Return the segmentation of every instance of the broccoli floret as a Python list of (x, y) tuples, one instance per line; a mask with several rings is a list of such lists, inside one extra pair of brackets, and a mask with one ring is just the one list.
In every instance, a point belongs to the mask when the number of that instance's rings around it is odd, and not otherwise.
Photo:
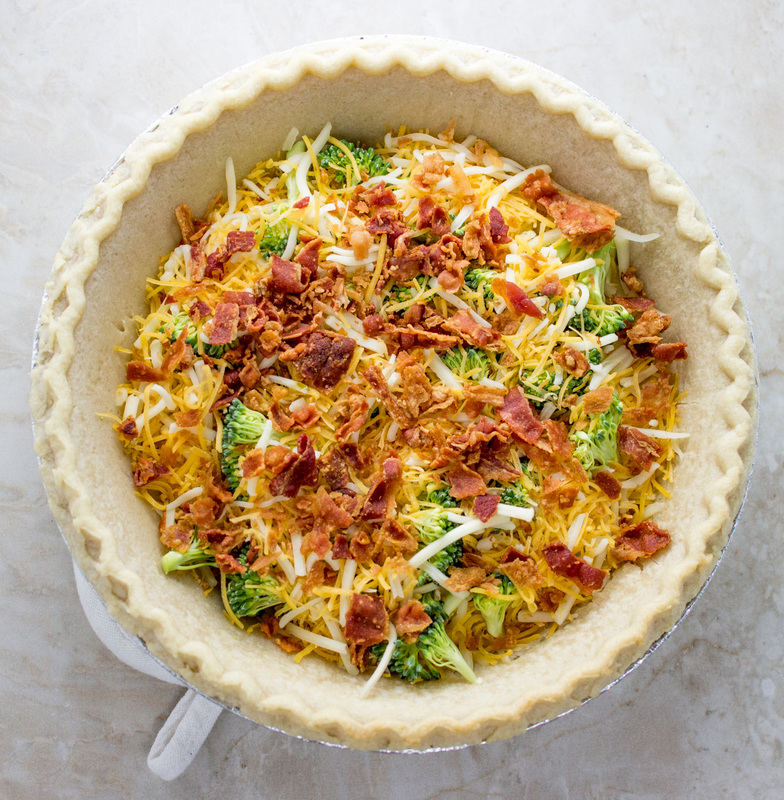
[(174, 318), (172, 330), (170, 337), (172, 343), (177, 340), (186, 326), (188, 331), (185, 341), (198, 354), (205, 354), (212, 358), (220, 358), (229, 350), (233, 348), (235, 341), (226, 345), (212, 345), (201, 340), (196, 326), (191, 320), (186, 311), (179, 311)]
[(489, 376), (489, 356), (482, 350), (474, 348), (463, 348), (456, 347), (442, 354), (442, 360), (451, 371), (473, 381), (478, 381)]
[(455, 508), (459, 506), (459, 502), (450, 495), (450, 489), (447, 487), (443, 487), (429, 492), (426, 498), (428, 502), (439, 505), (445, 508)]
[(556, 377), (554, 373), (547, 371), (542, 371), (532, 378), (529, 371), (523, 374), (523, 387), (527, 395), (533, 395), (532, 404), (539, 409), (547, 402), (551, 402), (557, 406), (563, 390), (563, 396), (574, 394), (581, 395), (586, 391), (590, 381), (590, 376), (584, 376), (580, 378), (570, 378), (566, 383), (565, 390), (562, 384), (555, 384)]
[(481, 292), (486, 302), (492, 303), (495, 299), (495, 294), (491, 287), (492, 280), (501, 276), (503, 274), (496, 270), (491, 270), (478, 268), (474, 268), (465, 273), (464, 280), (465, 284), (471, 289), (476, 292)]
[(588, 416), (592, 423), (590, 427), (586, 430), (574, 432), (569, 438), (575, 444), (574, 455), (588, 472), (594, 473), (611, 462), (618, 460), (617, 433), (623, 412), (623, 406), (617, 393), (615, 393), (610, 406), (606, 411)]
[(425, 276), (421, 276), (406, 284), (395, 284), (390, 288), (389, 295), (389, 301), (393, 303), (405, 303), (410, 305), (423, 288), (427, 279)]
[(228, 407), (224, 416), (221, 457), (221, 467), (230, 489), (235, 492), (242, 476), (239, 461), (243, 451), (240, 446), (257, 443), (268, 421), (265, 415), (247, 408), (239, 399), (235, 398)]
[[(281, 604), (285, 601), (277, 594), (280, 587), (279, 581), (270, 576), (263, 577), (248, 568), (244, 573), (232, 575), (228, 581), (226, 592), (229, 605), (237, 617), (250, 616), (256, 616), (264, 610)], [(247, 567), (247, 555), (239, 555), (238, 561)]]
[(508, 505), (517, 506), (524, 506), (528, 505), (528, 495), (526, 490), (519, 481), (514, 484), (504, 489), (501, 494), (500, 498), (500, 502)]
[(603, 355), (601, 349), (591, 349), (588, 354), (588, 359), (590, 363), (595, 365), (601, 363), (603, 359)]
[(579, 275), (578, 281), (587, 286), (589, 290), (588, 304), (582, 313), (573, 317), (569, 324), (570, 328), (591, 332), (598, 336), (603, 336), (617, 331), (633, 320), (633, 315), (620, 304), (606, 304), (604, 286), (615, 258), (616, 246), (613, 240), (592, 255), (597, 265)]
[(282, 219), (273, 225), (267, 225), (262, 236), (259, 241), (259, 252), (265, 258), (269, 259), (275, 254), (281, 257), (287, 246), (289, 231), (289, 227)]
[(476, 683), (476, 676), (464, 659), (457, 646), (448, 635), (444, 627), (444, 623), (439, 621), (432, 624), (420, 635), (417, 642), (422, 658), (431, 665), (440, 668), (447, 668), (457, 671), (470, 683)]
[[(318, 155), (318, 160), (321, 167), (330, 173), (331, 183), (337, 187), (352, 186), (358, 183), (356, 172), (351, 158), (346, 154), (344, 150), (336, 145), (330, 144), (323, 148)], [(373, 148), (366, 148), (341, 139), (342, 143), (352, 154), (360, 173), (360, 181), (387, 174), (390, 170), (390, 165), (384, 158), (374, 152)]]
[(503, 597), (517, 593), (516, 589), (509, 578), (498, 573), (493, 573), (492, 577), (500, 578), (499, 595), (487, 595), (474, 593), (472, 597), (474, 605), (484, 618), (489, 634), (496, 638), (503, 636), (505, 615), (510, 601)]
[[(449, 521), (443, 508), (425, 510), (419, 513), (414, 521), (414, 526), (417, 531), (421, 544), (427, 545), (435, 541), (454, 528), (455, 524)], [(462, 541), (457, 541), (447, 546), (429, 559), (429, 563), (444, 573), (448, 573), (449, 568), (460, 563), (464, 552)], [(428, 575), (424, 573), (420, 578), (420, 584), (429, 581)]]
[[(392, 656), (388, 666), (388, 670), (390, 674), (412, 683), (418, 681), (440, 680), (441, 674), (437, 669), (420, 658), (420, 649), (417, 642), (408, 643), (398, 637), (396, 641)], [(381, 658), (387, 646), (387, 642), (382, 642), (371, 647), (371, 651), (377, 660)]]
[(213, 553), (206, 549), (194, 531), (192, 535), (188, 550), (184, 553), (172, 550), (164, 555), (161, 560), (162, 570), (167, 574), (173, 571), (181, 571), (194, 569), (203, 566), (218, 566)]

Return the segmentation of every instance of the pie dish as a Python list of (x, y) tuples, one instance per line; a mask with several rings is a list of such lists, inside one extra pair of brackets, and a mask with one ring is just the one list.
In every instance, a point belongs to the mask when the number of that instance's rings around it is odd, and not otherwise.
[[(263, 59), (202, 88), (138, 139), (95, 190), (59, 252), (43, 306), (31, 398), (39, 457), (52, 508), (77, 562), (123, 626), (144, 641), (150, 652), (203, 692), (256, 721), (295, 735), (357, 747), (397, 750), (465, 745), (509, 737), (574, 707), (612, 682), (673, 626), (714, 568), (741, 503), (751, 464), (756, 398), (754, 357), (749, 328), (728, 259), (703, 213), (682, 180), (650, 145), (601, 104), (561, 78), (521, 60), (465, 45), (406, 36), (327, 42)], [(399, 125), (438, 132), (452, 119), (523, 164), (549, 163), (565, 186), (622, 210), (629, 229), (662, 233), (640, 253), (636, 266), (657, 304), (673, 316), (675, 337), (689, 342), (689, 359), (681, 367), (681, 429), (690, 433), (689, 445), (675, 471), (671, 501), (656, 519), (673, 534), (671, 547), (641, 568), (628, 564), (565, 629), (479, 674), (476, 685), (453, 682), (408, 686), (382, 680), (371, 697), (361, 698), (352, 679), (329, 664), (307, 659), (295, 668), (284, 653), (225, 625), (218, 606), (195, 602), (198, 586), (166, 579), (160, 570), (156, 516), (135, 496), (123, 450), (100, 415), (112, 409), (125, 364), (111, 348), (129, 345), (135, 334), (130, 319), (144, 308), (144, 280), (180, 238), (171, 210), (182, 201), (202, 209), (223, 181), (224, 158), (230, 154), (241, 175), (261, 158), (274, 153), (292, 126), (315, 134), (327, 120), (339, 120), (342, 136), (372, 143)]]

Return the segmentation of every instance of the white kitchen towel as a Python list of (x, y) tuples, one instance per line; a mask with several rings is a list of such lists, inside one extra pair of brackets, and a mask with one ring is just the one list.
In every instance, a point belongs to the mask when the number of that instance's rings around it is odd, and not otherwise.
[[(188, 689), (176, 706), (159, 732), (153, 744), (147, 759), (148, 766), (152, 772), (165, 780), (171, 780), (179, 776), (191, 763), (209, 734), (222, 710), (220, 706), (192, 689)], [(183, 679), (168, 670), (149, 653), (139, 639), (127, 633), (109, 613), (100, 597), (74, 563), (74, 570), (79, 598), (90, 626), (105, 646), (117, 657), (127, 665), (152, 677), (174, 684), (187, 685)]]

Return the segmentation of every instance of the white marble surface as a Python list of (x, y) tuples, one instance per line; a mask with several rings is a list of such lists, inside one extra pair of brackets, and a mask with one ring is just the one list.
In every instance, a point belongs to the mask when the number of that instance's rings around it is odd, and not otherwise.
[[(781, 797), (784, 792), (784, 637), (781, 569), (784, 375), (775, 354), (784, 347), (784, 315), (776, 266), (780, 257), (782, 164), (784, 4), (761, 0), (744, 3), (666, 0), (653, 4), (554, 0), (547, 3), (454, 0), (447, 2), (238, 2), (137, 2), (4, 0), (0, 5), (0, 263), (5, 302), (0, 321), (0, 526), (0, 753), (0, 796), (11, 798), (300, 798), (528, 798)], [(55, 252), (91, 187), (136, 134), (188, 92), (233, 67), (286, 46), (344, 35), (385, 32), (426, 33), (492, 46), (531, 59), (575, 81), (617, 110), (666, 154), (705, 205), (733, 258), (757, 333), (763, 403), (757, 467), (747, 507), (722, 566), (694, 611), (655, 655), (611, 691), (569, 716), (508, 742), (440, 755), (416, 756), (365, 754), (306, 744), (224, 713), (195, 762), (179, 780), (166, 786), (148, 772), (144, 760), (156, 731), (181, 692), (132, 671), (105, 651), (85, 622), (75, 592), (69, 555), (49, 513), (33, 455), (27, 403), (29, 356), (40, 295)]]

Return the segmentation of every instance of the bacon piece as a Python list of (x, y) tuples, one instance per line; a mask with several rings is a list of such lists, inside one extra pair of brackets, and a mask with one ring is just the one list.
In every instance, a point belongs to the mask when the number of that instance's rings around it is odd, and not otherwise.
[(158, 478), (170, 473), (172, 471), (168, 467), (151, 459), (144, 457), (140, 457), (134, 465), (132, 470), (134, 483), (135, 486), (141, 487)]
[(345, 638), (348, 643), (361, 646), (369, 646), (386, 640), (389, 635), (389, 622), (383, 599), (354, 593), (351, 600), (346, 616), (345, 629)]
[(391, 327), (382, 315), (378, 314), (371, 314), (362, 321), (362, 325), (364, 333), (369, 336), (376, 336), (383, 332), (387, 332)]
[(196, 229), (194, 222), (194, 218), (188, 204), (179, 204), (175, 210), (175, 217), (181, 232), (181, 241), (185, 243), (190, 243)]
[[(119, 433), (125, 438), (130, 440), (137, 437), (139, 433), (136, 420), (133, 416), (129, 416), (122, 421), (118, 427)], [(131, 362), (134, 363), (143, 363), (141, 362)]]
[(497, 571), (509, 578), (518, 590), (523, 590), (529, 587), (533, 587), (537, 588), (545, 584), (545, 580), (537, 568), (535, 560), (532, 557), (518, 553), (518, 557), (500, 564)]
[(390, 457), (383, 462), (381, 471), (375, 478), (364, 500), (359, 516), (365, 520), (379, 520), (388, 516), (394, 502), (394, 494), (402, 474), (402, 464), (396, 457)]
[(521, 191), (525, 197), (538, 203), (546, 209), (566, 238), (590, 252), (594, 252), (612, 240), (615, 220), (620, 216), (619, 212), (608, 206), (585, 198), (569, 191), (555, 187), (552, 183), (550, 177), (540, 169), (527, 177)]
[(221, 298), (224, 303), (233, 303), (241, 307), (255, 304), (255, 298), (251, 292), (241, 291), (233, 291), (229, 290), (224, 292), (222, 298)]
[(610, 472), (602, 471), (593, 476), (593, 480), (610, 499), (615, 500), (619, 498), (621, 493), (621, 484)]
[(395, 626), (397, 634), (407, 643), (414, 643), (418, 638), (420, 633), (426, 629), (432, 624), (432, 620), (426, 612), (423, 604), (416, 600), (410, 600), (400, 607), (395, 618)]
[(226, 243), (226, 255), (227, 259), (237, 252), (250, 252), (256, 247), (256, 237), (254, 231), (231, 231), (227, 234)]
[(157, 382), (162, 380), (165, 376), (161, 370), (154, 368), (146, 363), (141, 361), (130, 361), (126, 367), (126, 377), (129, 382)]
[(386, 234), (389, 245), (393, 247), (398, 237), (405, 233), (408, 230), (406, 225), (400, 220), (398, 212), (390, 209), (382, 209), (367, 221), (365, 230), (374, 235)]
[(405, 329), (399, 328), (397, 332), (401, 349), (409, 351), (416, 347), (429, 348), (437, 350), (445, 350), (453, 348), (458, 344), (459, 340), (457, 336), (448, 335), (430, 331), (426, 331), (409, 324)]
[(348, 537), (342, 534), (339, 534), (335, 536), (332, 548), (332, 555), (334, 559), (343, 560), (348, 559), (350, 556), (348, 546)]
[(414, 175), (412, 179), (412, 183), (426, 189), (430, 188), (440, 181), (445, 172), (446, 163), (441, 155), (436, 152), (430, 152), (424, 155), (422, 170)]
[(318, 331), (314, 331), (308, 338), (305, 350), (294, 362), (297, 368), (306, 380), (311, 383), (314, 387), (323, 391), (330, 391), (338, 384), (350, 365), (356, 344), (353, 339), (343, 336), (329, 337)]
[(489, 212), (488, 216), (490, 227), (490, 232), (493, 243), (498, 244), (503, 244), (512, 241), (508, 235), (509, 227), (505, 222), (504, 218), (500, 211), (494, 206)]
[(507, 394), (499, 414), (502, 420), (508, 424), (514, 434), (524, 442), (532, 444), (538, 439), (544, 430), (544, 426), (535, 413), (520, 387), (515, 387)]
[(310, 276), (310, 271), (303, 271), (303, 267), (299, 264), (280, 258), (277, 254), (273, 254), (271, 261), (271, 273), (270, 288), (278, 292), (292, 294), (301, 294), (307, 286)]
[(582, 559), (575, 556), (563, 542), (556, 542), (543, 548), (542, 553), (549, 567), (555, 574), (572, 580), (582, 592), (589, 594), (596, 590), (601, 589), (608, 572), (592, 566)]
[(391, 187), (382, 182), (378, 182), (373, 185), (371, 189), (364, 194), (364, 200), (371, 206), (394, 206), (398, 203), (394, 193)]
[(486, 485), (480, 474), (470, 469), (461, 463), (455, 467), (444, 476), (451, 485), (450, 496), (459, 500), (466, 498), (486, 494)]
[(400, 555), (406, 560), (418, 550), (418, 541), (405, 526), (395, 520), (386, 519), (379, 530), (375, 531), (372, 537), (375, 543), (374, 556), (378, 556), (378, 561), (383, 564), (387, 558), (393, 558)]
[(310, 200), (310, 196), (306, 195), (296, 200), (292, 205), (293, 208), (300, 209), (306, 208), (309, 204)]
[(335, 430), (336, 439), (340, 444), (345, 444), (355, 432), (359, 431), (366, 421), (369, 409), (369, 404), (366, 398), (356, 393), (350, 393), (348, 397), (349, 415), (348, 421)]
[(506, 299), (510, 309), (515, 317), (518, 318), (523, 315), (530, 316), (537, 319), (543, 319), (544, 313), (540, 307), (530, 299), (527, 293), (514, 283), (500, 278), (494, 278), (491, 282), (492, 289)]
[(613, 554), (619, 562), (633, 562), (643, 558), (647, 558), (668, 545), (671, 540), (669, 533), (648, 519), (641, 522), (621, 528), (620, 535), (614, 543)]
[(663, 452), (663, 447), (650, 437), (638, 430), (621, 425), (618, 430), (618, 447), (624, 461), (635, 470), (648, 471), (651, 467), (661, 456)]
[(191, 540), (191, 532), (179, 524), (167, 527), (163, 527), (160, 533), (160, 541), (167, 547), (181, 553), (185, 553), (189, 548)]
[(479, 567), (470, 567), (466, 568), (456, 567), (451, 567), (449, 573), (449, 577), (444, 583), (447, 588), (452, 592), (457, 593), (466, 591), (473, 587), (481, 584), (486, 580), (487, 574), (483, 568)]
[(303, 593), (307, 595), (312, 593), (317, 587), (325, 585), (334, 585), (335, 578), (337, 574), (334, 570), (330, 569), (323, 561), (317, 561), (310, 568), (303, 584)]
[(239, 312), (239, 306), (235, 303), (221, 303), (217, 304), (214, 316), (212, 320), (205, 324), (205, 331), (207, 334), (209, 343), (213, 345), (223, 345), (228, 344), (236, 338), (238, 328)]
[(582, 400), (585, 413), (590, 414), (602, 413), (610, 408), (614, 394), (613, 389), (609, 386), (603, 386), (584, 395)]
[(550, 274), (545, 276), (545, 281), (541, 286), (539, 290), (541, 294), (550, 297), (563, 295), (565, 290), (558, 277)]
[(212, 314), (212, 308), (205, 302), (201, 300), (197, 300), (190, 308), (188, 312), (190, 318), (195, 322), (208, 317)]
[(214, 528), (210, 529), (200, 529), (198, 531), (198, 536), (199, 540), (216, 552), (223, 554), (229, 553), (237, 548), (243, 543), (246, 533), (245, 529), (231, 530)]
[(300, 264), (305, 272), (310, 273), (310, 279), (316, 279), (318, 272), (319, 251), (322, 243), (320, 239), (316, 238), (307, 243), (294, 258), (294, 262)]
[(404, 353), (400, 355), (396, 366), (401, 376), (404, 400), (408, 408), (409, 414), (415, 419), (419, 416), (423, 408), (427, 407), (432, 397), (432, 387), (423, 367)]
[(358, 562), (368, 562), (372, 560), (374, 545), (366, 530), (360, 530), (351, 537), (349, 544), (349, 551), (352, 558)]
[(622, 281), (630, 290), (642, 295), (646, 293), (642, 282), (636, 274), (636, 269), (634, 266), (630, 266), (621, 276)]
[(318, 479), (315, 452), (307, 435), (303, 433), (298, 440), (297, 457), (279, 474), (274, 477), (270, 483), (270, 490), (275, 495), (283, 495), (287, 497), (294, 497), (302, 486), (315, 486)]
[(337, 529), (343, 530), (349, 527), (354, 521), (352, 516), (344, 509), (339, 506), (327, 492), (323, 485), (312, 498), (312, 510), (315, 518), (321, 522), (330, 531)]
[(666, 362), (670, 363), (675, 360), (682, 360), (687, 358), (686, 343), (682, 342), (666, 343), (662, 342), (653, 345), (650, 350), (650, 355), (655, 359), (662, 362)]
[(483, 410), (485, 405), (489, 404), (494, 408), (498, 408), (502, 407), (506, 394), (505, 388), (488, 386), (466, 384), (464, 388), (464, 397), (466, 401), (464, 411), (470, 418), (475, 419)]
[(234, 557), (227, 553), (223, 554), (216, 554), (215, 558), (219, 569), (223, 573), (228, 575), (235, 574), (244, 574), (248, 569), (243, 565)]
[(473, 512), (482, 522), (486, 522), (495, 514), (501, 498), (497, 495), (482, 495), (476, 497), (473, 504)]
[(553, 358), (563, 369), (576, 377), (581, 377), (585, 375), (589, 369), (590, 363), (584, 355), (573, 347), (565, 346), (560, 351), (553, 353)]
[(545, 587), (539, 592), (539, 596), (537, 602), (538, 607), (543, 611), (550, 613), (555, 612), (565, 596), (564, 592), (554, 587)]
[(461, 309), (443, 323), (443, 327), (457, 334), (470, 344), (482, 348), (487, 348), (497, 343), (500, 338), (500, 334), (492, 329), (481, 326), (470, 314), (467, 310)]
[(451, 177), (455, 187), (455, 193), (458, 197), (462, 198), (464, 202), (469, 203), (475, 202), (476, 195), (470, 182), (462, 166), (459, 162), (454, 162), (446, 170), (449, 177)]
[(546, 476), (543, 486), (543, 491), (540, 501), (542, 506), (545, 510), (566, 509), (571, 507), (574, 503), (579, 492), (579, 488), (576, 484), (571, 484), (565, 479), (551, 474)]
[(174, 371), (179, 366), (186, 354), (188, 346), (185, 340), (187, 335), (187, 327), (183, 327), (179, 337), (171, 346), (169, 353), (163, 358), (160, 370), (166, 376), (171, 375)]
[(627, 310), (633, 312), (645, 311), (654, 305), (654, 301), (648, 298), (642, 297), (634, 297), (612, 296), (610, 300), (614, 303), (622, 305)]
[(243, 477), (247, 479), (260, 475), (265, 470), (265, 454), (263, 450), (252, 449), (247, 452), (242, 461), (241, 468)]
[(486, 215), (482, 214), (479, 218), (474, 219), (466, 225), (463, 239), (462, 248), (465, 255), (469, 260), (476, 260), (480, 265), (494, 260), (497, 253), (497, 247), (493, 240), (489, 221)]
[(517, 480), (520, 477), (521, 473), (503, 462), (494, 455), (484, 454), (475, 466), (477, 472), (481, 475), (484, 480), (488, 482), (493, 480), (509, 482)]
[(626, 338), (629, 344), (635, 345), (644, 343), (657, 344), (662, 338), (658, 335), (669, 327), (671, 320), (670, 316), (660, 314), (655, 308), (648, 308), (643, 313), (635, 322), (631, 327), (626, 330)]
[(645, 383), (641, 389), (641, 405), (636, 407), (624, 408), (622, 422), (641, 425), (666, 414), (669, 407), (671, 394), (670, 373), (666, 367), (660, 366), (656, 378)]
[(311, 553), (315, 553), (319, 558), (323, 558), (327, 553), (331, 546), (330, 539), (324, 527), (320, 526), (307, 531), (303, 537), (301, 548), (302, 555), (306, 557)]
[(419, 199), (418, 211), (417, 228), (421, 230), (429, 228), (433, 235), (440, 237), (450, 233), (451, 229), (449, 216), (445, 208), (435, 203), (431, 195), (427, 195)]
[(372, 365), (361, 374), (372, 388), (379, 399), (383, 402), (386, 409), (395, 422), (403, 428), (411, 427), (414, 421), (409, 413), (400, 401), (392, 393), (387, 382), (378, 366)]

